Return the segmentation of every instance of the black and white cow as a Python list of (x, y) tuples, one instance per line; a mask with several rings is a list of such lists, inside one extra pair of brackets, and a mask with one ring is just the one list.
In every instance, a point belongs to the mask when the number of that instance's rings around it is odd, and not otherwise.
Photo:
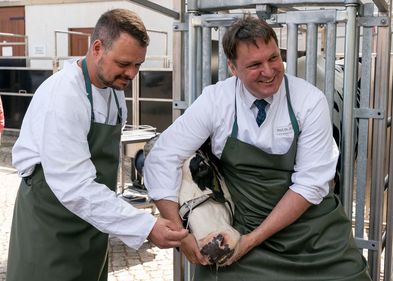
[[(180, 209), (179, 214), (183, 221), (184, 227), (189, 229), (194, 236), (203, 255), (207, 256), (210, 262), (219, 266), (223, 264), (231, 257), (240, 238), (240, 233), (232, 227), (232, 219), (234, 210), (234, 206), (227, 187), (218, 167), (218, 162), (214, 155), (210, 151), (210, 146), (206, 143), (183, 163), (181, 185), (178, 196)], [(148, 154), (158, 137), (158, 136), (148, 141), (145, 145), (143, 155), (138, 152), (135, 161), (135, 165), (138, 171), (142, 171), (144, 157)]]

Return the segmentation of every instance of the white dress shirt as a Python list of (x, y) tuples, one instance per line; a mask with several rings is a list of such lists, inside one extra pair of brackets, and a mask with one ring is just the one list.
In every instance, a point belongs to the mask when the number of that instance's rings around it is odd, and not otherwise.
[[(162, 133), (146, 160), (144, 168), (144, 182), (153, 200), (165, 199), (177, 202), (181, 179), (181, 168), (183, 161), (192, 155), (203, 143), (207, 138), (211, 137), (213, 154), (220, 158), (227, 139), (231, 134), (235, 110), (235, 92), (236, 94), (237, 118), (239, 128), (237, 138), (242, 141), (255, 146), (268, 153), (283, 154), (287, 152), (293, 140), (294, 135), (288, 111), (284, 79), (277, 93), (265, 100), (269, 103), (266, 109), (266, 119), (259, 128), (256, 122), (257, 108), (253, 103), (256, 98), (246, 90), (239, 79), (236, 85), (236, 78), (232, 77), (213, 85), (206, 87), (197, 99), (167, 130)], [(291, 103), (301, 131), (298, 142), (295, 167), (292, 176), (292, 184), (289, 188), (301, 195), (312, 204), (319, 204), (329, 191), (329, 182), (334, 177), (338, 154), (338, 150), (332, 135), (332, 126), (327, 102), (325, 96), (320, 90), (303, 80), (292, 76), (288, 75)]]
[[(91, 106), (88, 100), (82, 71), (75, 61), (65, 62), (63, 69), (56, 73), (44, 82), (37, 90), (27, 111), (22, 124), (20, 135), (13, 148), (12, 155), (13, 164), (21, 176), (27, 176), (31, 174), (35, 164), (41, 163), (47, 183), (60, 202), (68, 209), (101, 231), (116, 236), (132, 248), (139, 248), (145, 240), (152, 228), (156, 219), (148, 213), (137, 209), (119, 197), (105, 185), (95, 182), (96, 170), (92, 162), (87, 139), (91, 122)], [(118, 111), (111, 88), (101, 89), (92, 86), (92, 92), (95, 118), (95, 122), (113, 125), (117, 123)], [(115, 91), (122, 111), (123, 125), (127, 118), (127, 114), (124, 91)]]

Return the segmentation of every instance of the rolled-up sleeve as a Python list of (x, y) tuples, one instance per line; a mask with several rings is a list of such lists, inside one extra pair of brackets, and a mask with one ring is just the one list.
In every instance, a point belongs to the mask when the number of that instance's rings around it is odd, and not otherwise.
[(329, 192), (329, 184), (335, 175), (337, 162), (339, 154), (338, 149), (332, 134), (332, 125), (330, 119), (330, 115), (326, 99), (321, 95), (314, 107), (308, 110), (301, 126), (302, 130), (298, 142), (298, 146), (296, 158), (295, 171), (292, 176), (292, 184), (289, 189), (301, 195), (312, 204), (319, 204), (322, 200)]
[(164, 199), (178, 202), (178, 192), (180, 187), (182, 176), (182, 163), (188, 158), (201, 146), (210, 135), (212, 131), (212, 124), (214, 117), (213, 103), (210, 99), (213, 97), (205, 89), (203, 94), (166, 130), (160, 135), (153, 148), (146, 158), (143, 172), (145, 185), (148, 190), (150, 197), (154, 200)]

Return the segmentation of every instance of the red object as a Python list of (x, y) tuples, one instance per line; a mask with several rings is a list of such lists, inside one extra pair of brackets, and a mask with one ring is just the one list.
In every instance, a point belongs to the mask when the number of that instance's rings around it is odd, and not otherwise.
[(1, 100), (1, 96), (0, 98), (0, 133), (2, 133), (4, 129), (5, 124), (5, 120), (3, 108), (2, 102)]

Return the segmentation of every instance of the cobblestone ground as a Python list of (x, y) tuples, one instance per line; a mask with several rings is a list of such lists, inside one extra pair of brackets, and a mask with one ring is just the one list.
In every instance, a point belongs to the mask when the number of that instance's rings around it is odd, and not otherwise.
[[(134, 250), (124, 245), (118, 238), (110, 237), (109, 260), (109, 276), (108, 281), (165, 281), (169, 281), (173, 280), (173, 250), (163, 250), (156, 247), (147, 241), (143, 245), (139, 250)], [(14, 203), (20, 180), (11, 164), (11, 149), (18, 135), (8, 132), (2, 136), (0, 148), (0, 281), (5, 281), (7, 261), (9, 237)]]

